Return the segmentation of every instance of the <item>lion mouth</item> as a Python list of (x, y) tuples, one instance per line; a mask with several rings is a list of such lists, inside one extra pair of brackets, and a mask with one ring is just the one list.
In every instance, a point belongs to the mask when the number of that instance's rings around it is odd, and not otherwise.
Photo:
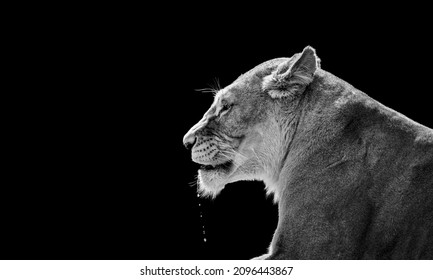
[(219, 171), (228, 172), (232, 169), (233, 165), (233, 161), (231, 160), (228, 161), (221, 164), (213, 165), (212, 164), (208, 165), (200, 165), (200, 170), (207, 171)]

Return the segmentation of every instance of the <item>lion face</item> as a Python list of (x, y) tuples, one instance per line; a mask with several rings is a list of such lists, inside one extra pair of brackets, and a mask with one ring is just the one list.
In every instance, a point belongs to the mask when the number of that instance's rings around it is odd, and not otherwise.
[(264, 130), (268, 121), (268, 111), (271, 104), (262, 91), (260, 78), (255, 75), (251, 75), (239, 79), (229, 86), (221, 90), (216, 94), (213, 104), (203, 117), (184, 137), (184, 142), (194, 142), (192, 149), (192, 160), (201, 165), (198, 175), (200, 190), (206, 195), (216, 196), (226, 184), (240, 180), (255, 179), (264, 171), (257, 155), (262, 150)]
[[(241, 180), (261, 180), (266, 181), (272, 174), (278, 162), (285, 137), (282, 133), (282, 129), (277, 120), (277, 112), (281, 107), (280, 99), (305, 87), (306, 76), (304, 69), (309, 69), (303, 64), (303, 56), (298, 54), (291, 58), (276, 59), (265, 62), (239, 77), (235, 82), (225, 88), (218, 91), (210, 108), (203, 117), (184, 137), (185, 145), (192, 144), (192, 160), (201, 165), (198, 175), (198, 181), (200, 190), (204, 195), (215, 196), (229, 183)], [(298, 67), (304, 70), (299, 72)]]

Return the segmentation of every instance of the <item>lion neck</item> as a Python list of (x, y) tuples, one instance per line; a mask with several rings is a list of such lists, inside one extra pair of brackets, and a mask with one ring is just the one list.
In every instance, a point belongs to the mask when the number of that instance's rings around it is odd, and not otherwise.
[(268, 155), (261, 161), (264, 168), (263, 178), (261, 178), (265, 183), (268, 194), (273, 194), (274, 198), (274, 202), (278, 202), (281, 195), (282, 190), (280, 182), (282, 177), (284, 177), (284, 170), (292, 151), (292, 146), (296, 137), (301, 114), (297, 101), (292, 101), (289, 106), (277, 106), (273, 108), (272, 116), (267, 124), (267, 131), (263, 134), (271, 135), (264, 145), (267, 149), (265, 153), (262, 153)]
[[(329, 87), (328, 73), (322, 71), (314, 80), (311, 84), (300, 97), (276, 108), (272, 123), (275, 130), (274, 135), (277, 135), (278, 149), (271, 160), (272, 169), (267, 171), (264, 181), (269, 192), (274, 194), (274, 200), (277, 202), (287, 187), (290, 178), (296, 167), (307, 160), (315, 162), (311, 156), (332, 140), (342, 128), (335, 124), (334, 118), (339, 112), (333, 109), (330, 104), (339, 98), (344, 93), (344, 85), (341, 84), (341, 89), (334, 92), (333, 96), (326, 95), (322, 89)], [(332, 75), (331, 82), (336, 83)]]

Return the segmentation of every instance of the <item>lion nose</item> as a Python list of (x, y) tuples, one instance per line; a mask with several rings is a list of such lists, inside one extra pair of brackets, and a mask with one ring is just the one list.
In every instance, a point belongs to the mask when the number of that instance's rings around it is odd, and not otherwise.
[(183, 142), (184, 146), (188, 149), (192, 147), (196, 141), (196, 135), (207, 125), (208, 121), (208, 120), (205, 113), (205, 116), (196, 124), (191, 128), (185, 136), (184, 135)]
[(196, 140), (196, 138), (194, 134), (189, 133), (185, 135), (183, 139), (183, 143), (186, 148), (189, 149), (193, 146)]

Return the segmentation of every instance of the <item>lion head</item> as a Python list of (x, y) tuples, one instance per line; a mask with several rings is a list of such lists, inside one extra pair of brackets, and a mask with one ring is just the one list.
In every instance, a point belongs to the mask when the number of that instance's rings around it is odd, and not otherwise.
[(199, 189), (203, 195), (215, 196), (223, 189), (226, 184), (242, 180), (260, 180), (265, 182), (269, 193), (274, 193), (276, 200), (279, 195), (274, 183), (278, 180), (281, 168), (287, 154), (296, 120), (294, 112), (297, 108), (301, 94), (312, 81), (319, 62), (314, 49), (307, 46), (302, 53), (296, 54), (290, 58), (281, 58), (270, 60), (259, 65), (241, 76), (228, 86), (218, 91), (210, 108), (199, 122), (190, 129), (183, 139), (185, 146), (192, 146), (192, 160), (201, 165), (198, 175), (198, 181)]

